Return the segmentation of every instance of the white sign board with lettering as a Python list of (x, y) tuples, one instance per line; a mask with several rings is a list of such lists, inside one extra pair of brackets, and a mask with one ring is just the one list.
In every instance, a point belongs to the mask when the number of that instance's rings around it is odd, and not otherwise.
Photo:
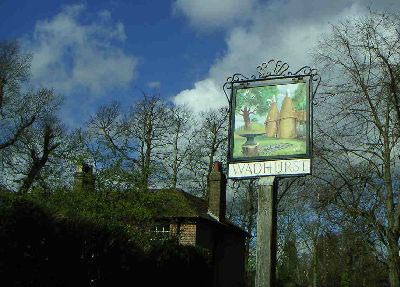
[(291, 175), (302, 175), (311, 174), (311, 159), (291, 159), (287, 160), (283, 160), (250, 162), (243, 162), (231, 163), (229, 164), (228, 177), (231, 178), (238, 178), (270, 176)]

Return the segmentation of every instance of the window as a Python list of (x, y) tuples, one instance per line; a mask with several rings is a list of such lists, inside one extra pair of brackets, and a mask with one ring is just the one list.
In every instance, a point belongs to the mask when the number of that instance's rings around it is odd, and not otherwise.
[(154, 240), (159, 239), (157, 240), (161, 240), (166, 239), (170, 237), (170, 225), (168, 224), (159, 224), (154, 227), (153, 231), (155, 235)]

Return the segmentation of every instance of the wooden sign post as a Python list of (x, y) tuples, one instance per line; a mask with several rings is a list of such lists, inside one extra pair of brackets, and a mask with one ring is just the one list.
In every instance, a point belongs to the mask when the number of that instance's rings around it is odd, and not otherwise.
[(274, 176), (264, 177), (259, 180), (258, 195), (257, 231), (256, 260), (256, 270), (255, 287), (270, 287), (275, 286), (276, 278), (276, 258), (277, 236), (277, 211), (276, 207), (277, 191), (277, 183)]
[(230, 120), (228, 142), (228, 177), (234, 179), (258, 179), (258, 204), (256, 257), (257, 255), (255, 287), (275, 287), (276, 279), (277, 227), (277, 186), (276, 177), (299, 176), (311, 174), (312, 146), (312, 99), (317, 89), (321, 79), (316, 70), (305, 66), (295, 72), (290, 72), (288, 63), (280, 61), (271, 60), (256, 67), (259, 74), (248, 77), (237, 73), (228, 78), (223, 88), (230, 105)]

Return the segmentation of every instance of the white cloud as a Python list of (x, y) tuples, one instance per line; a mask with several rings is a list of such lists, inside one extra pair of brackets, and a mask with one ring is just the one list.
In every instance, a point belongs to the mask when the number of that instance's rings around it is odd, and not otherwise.
[(196, 82), (194, 88), (189, 90), (185, 90), (179, 93), (174, 99), (174, 103), (177, 105), (184, 105), (190, 107), (195, 113), (208, 110), (208, 109), (221, 107), (227, 104), (227, 100), (224, 95), (221, 95), (221, 88), (211, 79), (207, 79), (199, 82)]
[[(373, 9), (391, 9), (400, 8), (400, 1), (384, 0), (376, 3), (366, 0), (339, 0), (335, 1), (325, 0), (311, 0), (307, 1), (291, 0), (285, 1), (273, 0), (252, 6), (253, 12), (251, 22), (247, 24), (240, 23), (226, 29), (226, 42), (227, 48), (226, 53), (212, 64), (206, 78), (194, 84), (194, 88), (180, 92), (175, 98), (175, 102), (184, 102), (197, 111), (211, 107), (215, 102), (218, 106), (224, 98), (222, 86), (228, 76), (238, 72), (250, 76), (256, 73), (256, 66), (270, 59), (283, 60), (290, 64), (290, 70), (295, 71), (305, 65), (312, 65), (312, 60), (309, 54), (322, 34), (328, 32), (332, 24), (351, 16), (360, 16), (368, 13), (368, 5)], [(184, 2), (189, 8), (183, 8), (183, 1), (177, 1), (174, 5), (180, 5), (189, 21), (196, 24), (200, 30), (209, 27), (200, 21), (208, 18), (217, 20), (213, 9), (201, 10), (199, 15), (195, 15), (194, 8), (205, 1), (196, 1)], [(225, 25), (224, 17), (229, 14), (236, 1), (225, 0), (223, 6), (230, 7), (227, 11), (221, 12), (220, 19), (220, 27)], [(219, 24), (212, 22), (215, 27)], [(228, 1), (233, 5), (228, 5)]]
[[(32, 80), (37, 84), (55, 88), (57, 92), (66, 93), (77, 91), (88, 92), (92, 96), (102, 95), (107, 90), (126, 87), (134, 78), (137, 61), (132, 55), (127, 54), (118, 46), (126, 40), (123, 24), (112, 20), (110, 12), (105, 10), (95, 15), (89, 15), (83, 5), (66, 6), (61, 12), (52, 18), (36, 22), (33, 37), (24, 39), (23, 44), (24, 48), (33, 54), (32, 67)], [(85, 23), (81, 20), (85, 18)]]
[(203, 0), (199, 1), (187, 0), (176, 0), (173, 5), (174, 12), (183, 14), (187, 17), (192, 25), (198, 29), (203, 30), (228, 27), (228, 26), (240, 23), (244, 23), (250, 19), (252, 12), (256, 5), (257, 0)]

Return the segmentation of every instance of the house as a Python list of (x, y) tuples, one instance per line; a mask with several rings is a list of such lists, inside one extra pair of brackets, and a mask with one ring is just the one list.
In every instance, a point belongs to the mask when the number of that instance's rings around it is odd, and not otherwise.
[(221, 171), (221, 163), (215, 163), (210, 177), (209, 198), (208, 202), (179, 189), (166, 189), (153, 191), (158, 192), (168, 193), (178, 199), (183, 203), (182, 207), (178, 210), (169, 210), (156, 219), (159, 224), (155, 227), (155, 232), (161, 235), (176, 235), (181, 245), (195, 245), (209, 250), (211, 255), (214, 269), (214, 286), (225, 287), (244, 286), (245, 270), (245, 242), (246, 238), (249, 234), (226, 219), (225, 215), (226, 211), (226, 177)]
[[(171, 236), (176, 236), (180, 244), (198, 246), (207, 249), (211, 255), (213, 268), (213, 286), (218, 287), (232, 287), (245, 285), (245, 241), (249, 234), (231, 222), (226, 217), (226, 177), (221, 170), (221, 163), (215, 162), (210, 176), (208, 201), (190, 194), (180, 189), (163, 189), (151, 190), (151, 192), (158, 192), (163, 193), (174, 203), (169, 207), (167, 206), (164, 210), (155, 220), (157, 223), (154, 230), (158, 237)], [(89, 190), (94, 188), (94, 177), (92, 173), (92, 169), (88, 166), (84, 166), (75, 172), (75, 189)]]

